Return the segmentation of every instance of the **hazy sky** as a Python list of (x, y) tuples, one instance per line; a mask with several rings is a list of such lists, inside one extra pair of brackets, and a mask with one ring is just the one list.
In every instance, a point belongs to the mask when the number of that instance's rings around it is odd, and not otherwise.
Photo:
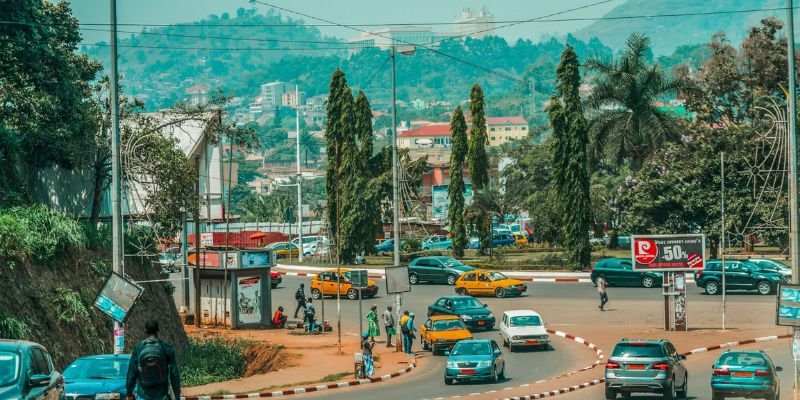
[[(496, 21), (517, 20), (526, 20), (597, 2), (593, 0), (402, 0), (265, 0), (265, 2), (343, 24), (378, 23), (452, 22), (462, 9), (467, 7), (478, 10), (485, 6), (495, 17)], [(192, 22), (214, 14), (218, 15), (227, 12), (234, 16), (237, 8), (257, 8), (261, 13), (267, 10), (268, 6), (251, 4), (246, 0), (117, 0), (118, 22), (153, 24)], [(496, 33), (512, 41), (520, 37), (537, 39), (546, 34), (565, 34), (588, 24), (583, 22), (528, 23), (502, 29)], [(109, 19), (109, 0), (72, 0), (72, 6), (75, 14), (82, 23), (107, 23)], [(565, 14), (558, 17), (599, 17), (625, 1), (615, 0), (608, 3)], [(324, 34), (346, 38), (357, 36), (356, 32), (341, 28), (320, 28)], [(83, 31), (85, 42), (108, 41), (108, 33)], [(447, 31), (451, 26), (437, 26), (434, 30)], [(302, 18), (285, 12), (280, 13), (296, 18)], [(303, 18), (307, 23), (319, 22)]]

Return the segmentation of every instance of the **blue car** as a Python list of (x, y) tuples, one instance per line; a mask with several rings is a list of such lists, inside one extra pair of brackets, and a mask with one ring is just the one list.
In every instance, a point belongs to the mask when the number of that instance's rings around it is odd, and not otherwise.
[(46, 349), (37, 343), (21, 340), (10, 340), (0, 339), (0, 399), (51, 400), (64, 399), (64, 382), (61, 374), (55, 370), (51, 356)]
[(66, 383), (66, 393), (68, 399), (126, 399), (126, 378), (131, 355), (97, 355), (79, 358), (70, 364), (65, 370), (63, 375)]
[(711, 381), (712, 399), (719, 400), (729, 397), (763, 398), (773, 400), (780, 398), (780, 380), (777, 374), (782, 368), (774, 365), (768, 355), (762, 351), (725, 351), (712, 366), (713, 370)]
[(427, 238), (422, 242), (421, 246), (422, 250), (452, 250), (453, 248), (452, 240), (448, 237), (443, 235), (434, 235)]
[[(376, 246), (375, 248), (377, 253), (381, 254), (382, 253), (392, 253), (394, 250), (394, 239), (390, 238), (377, 245)], [(400, 249), (401, 247), (401, 250), (404, 243), (401, 239), (400, 244)]]
[(451, 351), (446, 364), (444, 378), (445, 384), (450, 385), (455, 382), (478, 381), (490, 381), (494, 383), (505, 379), (505, 363), (501, 349), (495, 341), (490, 339), (460, 340)]
[[(512, 235), (508, 234), (493, 234), (492, 246), (493, 248), (508, 247), (512, 247), (516, 246), (516, 241)], [(469, 241), (469, 246), (474, 249), (480, 249), (480, 239), (476, 237), (472, 237)]]

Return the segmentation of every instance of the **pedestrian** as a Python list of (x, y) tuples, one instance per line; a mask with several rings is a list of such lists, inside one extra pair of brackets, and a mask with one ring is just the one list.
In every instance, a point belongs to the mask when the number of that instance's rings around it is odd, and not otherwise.
[(608, 301), (608, 297), (606, 289), (608, 285), (604, 277), (601, 275), (595, 279), (600, 297), (600, 303), (599, 308), (601, 311), (605, 311), (604, 308), (605, 305)]
[(415, 331), (417, 331), (414, 325), (415, 313), (409, 313), (409, 317), (405, 325), (408, 331), (407, 340), (407, 348), (406, 353), (410, 356), (414, 356), (412, 350), (413, 342), (416, 338)]
[(275, 313), (272, 320), (272, 324), (276, 327), (280, 328), (284, 328), (288, 318), (287, 316), (283, 314), (284, 308), (280, 305)]
[(370, 339), (371, 338), (368, 332), (362, 333), (361, 349), (362, 347), (362, 358), (364, 369), (365, 377), (371, 377), (374, 373), (374, 362), (372, 354), (372, 351), (374, 344)]
[(305, 284), (301, 283), (295, 294), (295, 298), (297, 302), (297, 306), (294, 315), (294, 319), (298, 318), (298, 312), (302, 307), (305, 315), (306, 307), (306, 299), (304, 289), (304, 285)]
[(410, 344), (410, 340), (408, 326), (407, 322), (410, 319), (409, 314), (410, 314), (408, 310), (405, 310), (400, 318), (399, 322), (402, 338), (403, 350), (405, 353), (409, 353)]
[(392, 307), (390, 304), (386, 309), (382, 315), (382, 317), (387, 337), (387, 347), (392, 347), (392, 336), (396, 334), (395, 327), (395, 320), (394, 315), (392, 312)]
[(314, 333), (315, 331), (315, 310), (312, 298), (308, 297), (306, 302), (305, 309), (305, 319), (307, 326), (307, 332)]
[(153, 320), (147, 320), (144, 327), (147, 338), (135, 346), (131, 356), (127, 373), (126, 386), (127, 400), (133, 400), (136, 389), (136, 399), (143, 400), (165, 400), (170, 398), (169, 393), (171, 387), (174, 399), (179, 399), (181, 394), (180, 379), (175, 352), (172, 346), (158, 338), (159, 326), (158, 322)]
[(376, 337), (380, 336), (377, 311), (377, 305), (373, 303), (366, 317), (368, 321), (368, 330), (367, 332), (370, 338), (370, 340), (374, 345)]

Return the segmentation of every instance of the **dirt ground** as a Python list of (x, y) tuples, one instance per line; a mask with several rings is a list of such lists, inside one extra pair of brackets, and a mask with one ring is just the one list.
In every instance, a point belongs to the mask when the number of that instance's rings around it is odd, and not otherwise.
[[(354, 379), (354, 353), (359, 351), (357, 340), (350, 336), (342, 336), (343, 346), (340, 353), (337, 345), (338, 335), (331, 333), (320, 335), (300, 335), (285, 329), (245, 330), (227, 330), (215, 328), (204, 328), (200, 330), (194, 327), (187, 327), (187, 334), (199, 337), (222, 337), (230, 339), (244, 339), (255, 343), (246, 353), (248, 365), (244, 378), (233, 381), (222, 382), (183, 389), (183, 394), (189, 396), (219, 394), (231, 394), (261, 392), (332, 382)], [(388, 347), (382, 342), (378, 342), (374, 348), (375, 368), (375, 377), (406, 369), (411, 358)]]

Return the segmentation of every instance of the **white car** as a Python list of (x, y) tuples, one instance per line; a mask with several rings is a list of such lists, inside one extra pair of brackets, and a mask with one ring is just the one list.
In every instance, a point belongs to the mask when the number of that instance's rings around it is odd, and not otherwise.
[(541, 317), (537, 312), (530, 310), (511, 310), (503, 313), (499, 326), (500, 335), (504, 345), (508, 347), (512, 352), (521, 347), (532, 347), (544, 350), (549, 349), (550, 338), (545, 328), (544, 323)]

